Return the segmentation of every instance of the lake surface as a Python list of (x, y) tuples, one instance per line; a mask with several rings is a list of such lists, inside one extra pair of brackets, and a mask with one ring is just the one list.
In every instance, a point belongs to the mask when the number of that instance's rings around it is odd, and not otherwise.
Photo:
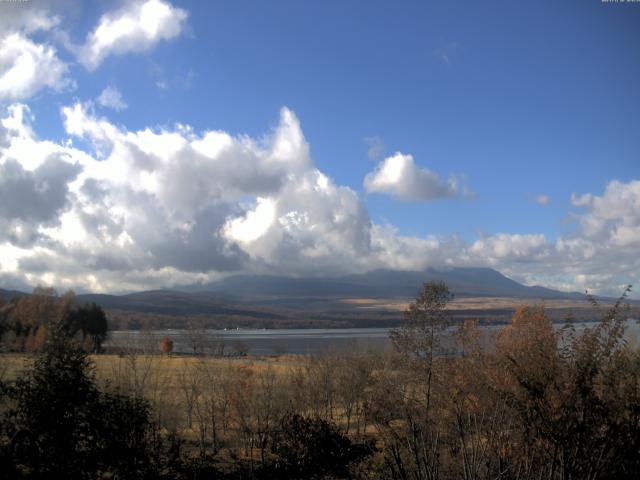
[[(283, 329), (203, 330), (199, 331), (185, 330), (157, 330), (148, 332), (134, 331), (113, 331), (104, 346), (143, 349), (150, 352), (158, 352), (161, 339), (167, 335), (174, 343), (173, 351), (177, 353), (193, 353), (194, 348), (201, 353), (212, 353), (219, 352), (223, 349), (226, 354), (244, 352), (254, 355), (269, 355), (285, 353), (294, 354), (320, 354), (332, 351), (383, 349), (389, 345), (389, 336), (390, 328), (351, 328), (347, 329)], [(491, 344), (495, 334), (503, 326), (481, 326), (483, 344)], [(640, 328), (637, 320), (629, 320), (627, 331), (627, 337), (640, 338)], [(596, 324), (588, 322), (575, 324), (577, 330)], [(453, 335), (455, 328), (449, 328), (444, 337)], [(561, 328), (563, 324), (557, 324), (555, 328)]]
[(317, 354), (334, 350), (342, 351), (349, 349), (383, 349), (389, 342), (389, 328), (354, 328), (352, 329), (278, 329), (208, 330), (197, 332), (186, 330), (167, 330), (146, 332), (128, 331), (113, 331), (105, 346), (149, 348), (156, 352), (163, 337), (168, 336), (174, 342), (173, 351), (180, 353), (193, 353), (194, 341), (197, 350), (213, 352), (222, 347), (227, 355), (242, 351), (255, 355), (272, 355), (278, 353), (303, 354)]

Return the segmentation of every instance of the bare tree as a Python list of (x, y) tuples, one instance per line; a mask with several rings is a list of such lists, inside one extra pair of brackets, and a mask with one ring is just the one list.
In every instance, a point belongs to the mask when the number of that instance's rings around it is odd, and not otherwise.
[(382, 388), (371, 408), (372, 418), (388, 445), (386, 461), (391, 478), (406, 478), (435, 480), (440, 477), (442, 439), (434, 404), (434, 386), (441, 386), (443, 377), (436, 358), (441, 346), (441, 334), (451, 321), (446, 305), (454, 297), (443, 282), (424, 283), (420, 294), (404, 313), (405, 322), (402, 327), (392, 331), (391, 336), (392, 343), (398, 355), (392, 358), (398, 365), (377, 385)]
[(425, 409), (429, 411), (431, 400), (431, 393), (434, 374), (434, 359), (439, 350), (441, 343), (441, 334), (450, 323), (450, 314), (446, 305), (453, 299), (453, 295), (444, 282), (430, 282), (424, 284), (420, 294), (404, 313), (404, 322), (403, 326), (391, 332), (391, 340), (397, 351), (403, 355), (409, 367), (423, 379)]
[(190, 362), (190, 359), (183, 359), (182, 364), (177, 374), (177, 382), (183, 397), (188, 429), (193, 427), (193, 413), (200, 394), (202, 381), (199, 369)]
[(336, 400), (336, 386), (337, 372), (339, 368), (336, 355), (333, 353), (309, 358), (306, 365), (306, 371), (307, 383), (306, 390), (308, 397), (308, 404), (313, 415), (328, 421), (334, 419), (334, 412)]
[(186, 335), (187, 341), (193, 355), (199, 355), (205, 353), (207, 342), (207, 333), (204, 327), (204, 321), (201, 319), (190, 319), (187, 324)]
[(348, 352), (339, 356), (339, 365), (336, 371), (335, 387), (338, 401), (346, 424), (345, 429), (345, 434), (349, 434), (354, 418), (355, 420), (356, 434), (360, 434), (360, 424), (362, 419), (363, 407), (363, 403), (366, 397), (366, 390), (371, 384), (374, 365), (374, 360), (372, 356), (365, 353), (353, 352)]

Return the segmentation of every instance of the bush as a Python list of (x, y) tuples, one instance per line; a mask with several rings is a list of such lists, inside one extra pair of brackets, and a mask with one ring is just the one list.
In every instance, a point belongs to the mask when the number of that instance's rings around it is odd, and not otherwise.
[(330, 476), (336, 478), (349, 478), (348, 465), (361, 459), (370, 453), (370, 449), (361, 445), (353, 445), (349, 438), (341, 433), (333, 424), (318, 418), (309, 418), (296, 414), (286, 416), (280, 421), (279, 429), (272, 434), (270, 440), (270, 451), (277, 456), (275, 468), (278, 478), (309, 478)]

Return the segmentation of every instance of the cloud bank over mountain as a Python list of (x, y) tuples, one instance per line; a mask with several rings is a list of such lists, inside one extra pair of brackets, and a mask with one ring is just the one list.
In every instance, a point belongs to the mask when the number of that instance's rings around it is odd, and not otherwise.
[(379, 268), (416, 270), (428, 267), (489, 265), (532, 280), (547, 278), (567, 287), (600, 284), (610, 280), (591, 274), (615, 258), (620, 271), (630, 270), (638, 264), (633, 253), (638, 246), (640, 182), (610, 182), (601, 196), (593, 194), (573, 195), (579, 225), (574, 234), (552, 241), (539, 234), (486, 234), (469, 244), (454, 236), (408, 237), (397, 232), (392, 226), (372, 223), (362, 197), (350, 187), (338, 185), (315, 166), (298, 117), (284, 106), (277, 126), (260, 140), (219, 131), (196, 132), (184, 124), (169, 130), (148, 129), (129, 131), (96, 114), (91, 105), (78, 103), (61, 108), (62, 120), (70, 137), (86, 143), (90, 149), (38, 139), (30, 126), (28, 106), (12, 105), (1, 122), (0, 189), (3, 242), (10, 252), (3, 256), (2, 272), (20, 276), (28, 283), (49, 282), (71, 287), (84, 285), (100, 292), (213, 280), (226, 273), (242, 271), (313, 275), (359, 272)]

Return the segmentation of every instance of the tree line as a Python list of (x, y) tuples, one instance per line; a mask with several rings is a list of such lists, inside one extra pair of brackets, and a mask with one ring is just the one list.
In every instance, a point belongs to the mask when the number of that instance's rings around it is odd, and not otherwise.
[(44, 345), (54, 329), (59, 328), (61, 333), (68, 337), (77, 339), (86, 350), (95, 353), (100, 352), (107, 335), (108, 327), (106, 314), (101, 307), (94, 303), (82, 304), (76, 303), (74, 291), (69, 291), (61, 296), (52, 288), (37, 287), (32, 294), (19, 297), (5, 303), (0, 299), (0, 343), (6, 350), (21, 352), (34, 352), (40, 350)]
[[(46, 478), (59, 473), (71, 478), (335, 478), (407, 480), (440, 479), (633, 479), (640, 471), (640, 349), (625, 336), (628, 312), (624, 304), (629, 288), (612, 307), (602, 311), (598, 324), (587, 328), (569, 322), (558, 331), (541, 306), (522, 306), (489, 346), (473, 320), (456, 326), (454, 348), (443, 344), (445, 330), (452, 326), (447, 305), (453, 297), (444, 283), (429, 283), (405, 312), (405, 323), (392, 334), (392, 348), (384, 352), (350, 351), (303, 358), (285, 367), (274, 364), (251, 366), (248, 361), (197, 357), (176, 357), (132, 351), (91, 360), (79, 336), (69, 336), (62, 326), (52, 328), (33, 365), (15, 379), (0, 382), (0, 467), (15, 478)], [(455, 355), (442, 354), (450, 348)]]

